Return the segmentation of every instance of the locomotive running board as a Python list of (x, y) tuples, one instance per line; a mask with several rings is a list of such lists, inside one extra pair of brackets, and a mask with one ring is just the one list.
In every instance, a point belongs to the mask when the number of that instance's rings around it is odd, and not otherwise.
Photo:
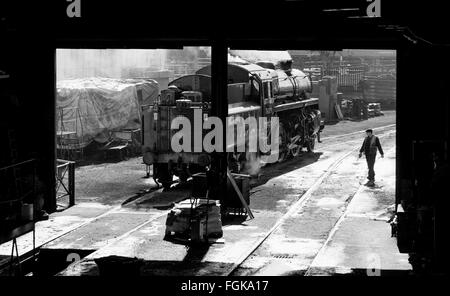
[(319, 99), (317, 98), (312, 98), (306, 100), (293, 102), (284, 104), (281, 104), (273, 107), (273, 111), (276, 112), (284, 111), (289, 110), (296, 109), (308, 106), (315, 105), (319, 104)]

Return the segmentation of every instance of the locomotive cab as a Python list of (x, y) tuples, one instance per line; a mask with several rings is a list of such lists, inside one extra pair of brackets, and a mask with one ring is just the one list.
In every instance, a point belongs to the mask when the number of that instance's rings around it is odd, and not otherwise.
[[(254, 64), (241, 64), (229, 63), (227, 70), (227, 80), (228, 84), (227, 93), (227, 97), (229, 106), (228, 110), (228, 114), (231, 115), (244, 112), (259, 111), (263, 107), (264, 91), (267, 83), (272, 83), (272, 76), (268, 70)], [(201, 74), (211, 76), (211, 66), (209, 65), (197, 71), (196, 74)]]
[[(171, 125), (174, 118), (181, 116), (188, 118), (190, 122), (200, 121), (201, 126), (210, 113), (211, 105), (211, 77), (207, 75), (198, 74), (182, 76), (170, 82), (167, 90), (161, 91), (160, 99), (153, 105), (145, 106), (142, 111), (142, 140), (143, 160), (146, 165), (153, 165), (153, 176), (155, 180), (166, 188), (170, 186), (173, 180), (173, 175), (178, 176), (181, 182), (186, 181), (189, 176), (203, 170), (211, 161), (210, 156), (192, 144), (190, 151), (183, 151), (179, 153), (175, 153), (172, 148), (172, 138), (179, 130), (173, 129)], [(195, 134), (194, 128), (195, 124), (191, 124), (191, 135)], [(195, 118), (199, 114), (199, 118)]]

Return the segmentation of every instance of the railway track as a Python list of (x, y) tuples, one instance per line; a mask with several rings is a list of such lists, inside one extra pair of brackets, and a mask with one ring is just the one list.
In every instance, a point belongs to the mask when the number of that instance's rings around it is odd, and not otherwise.
[[(358, 144), (352, 149), (346, 152), (341, 156), (329, 165), (325, 172), (320, 175), (309, 188), (295, 203), (291, 205), (287, 212), (275, 223), (271, 229), (266, 232), (264, 236), (260, 239), (240, 256), (230, 269), (224, 272), (224, 275), (231, 275), (253, 254), (264, 245), (264, 244), (281, 225), (294, 214), (297, 213), (320, 187), (324, 180), (339, 168), (343, 161), (355, 153), (359, 148), (361, 141), (361, 132), (354, 133), (328, 138), (328, 140), (337, 140), (337, 142), (321, 145), (319, 149), (323, 150), (338, 146), (348, 146), (354, 143)], [(39, 256), (39, 251), (43, 246), (92, 222), (115, 212), (122, 208), (122, 206), (131, 202), (144, 195), (157, 190), (157, 187), (146, 190), (128, 198), (120, 205), (116, 206), (101, 214), (95, 217), (90, 219), (75, 227), (57, 235), (46, 242), (37, 247), (35, 255)], [(167, 215), (169, 210), (159, 213), (150, 219), (138, 225), (132, 229), (118, 236), (113, 242), (120, 240), (131, 233), (142, 228), (163, 216)], [(21, 261), (23, 265), (23, 274), (31, 273), (34, 259), (32, 250), (21, 255)], [(379, 138), (387, 137), (396, 131), (391, 128), (395, 128), (395, 124), (377, 128)], [(0, 266), (0, 274), (6, 269), (7, 271), (8, 265)], [(331, 237), (334, 230), (338, 225), (338, 221), (331, 231), (329, 237)], [(263, 169), (269, 169), (273, 166), (269, 166)], [(322, 140), (327, 140), (327, 137)]]
[[(234, 274), (246, 260), (261, 248), (263, 248), (264, 244), (274, 233), (281, 225), (295, 214), (300, 211), (305, 204), (311, 197), (315, 191), (319, 189), (321, 184), (326, 180), (326, 178), (336, 171), (343, 162), (345, 160), (359, 150), (359, 146), (356, 147), (347, 152), (334, 161), (327, 169), (299, 199), (289, 209), (275, 224), (270, 230), (250, 248), (234, 263), (231, 269), (225, 274), (229, 276)], [(346, 213), (347, 208), (340, 217), (329, 233), (327, 239), (315, 257), (317, 257), (330, 239), (338, 227)], [(389, 125), (378, 129), (389, 129), (383, 133), (378, 133), (378, 138), (383, 138), (397, 132), (394, 130), (390, 130), (396, 125)], [(327, 146), (322, 146), (321, 149), (339, 145), (347, 145), (350, 143), (356, 142), (361, 143), (361, 138), (344, 141)], [(363, 186), (361, 185), (358, 190), (353, 194), (352, 199)], [(309, 266), (305, 274), (305, 275), (309, 275), (310, 268)], [(360, 132), (349, 134), (350, 135), (360, 134)], [(341, 136), (336, 138), (342, 138)]]
[[(333, 227), (329, 233), (327, 238), (311, 263), (305, 272), (304, 276), (311, 276), (312, 269), (310, 268), (315, 265), (314, 264), (317, 258), (322, 254), (329, 242), (333, 237), (335, 233), (339, 227), (347, 214), (348, 208), (346, 208), (346, 209)], [(361, 185), (358, 190), (353, 196), (357, 195), (360, 191), (362, 191), (363, 186)]]
[[(363, 134), (364, 134), (365, 130), (360, 130), (360, 131), (344, 134), (336, 135), (322, 138), (321, 140), (326, 140), (337, 139), (345, 137), (357, 135), (360, 136)], [(377, 132), (385, 129), (389, 129), (397, 126), (395, 125), (397, 124), (391, 124), (383, 126), (373, 128), (373, 130)]]
[[(146, 194), (148, 194), (157, 190), (161, 188), (159, 186), (147, 189), (140, 192), (127, 198), (123, 203), (112, 208), (103, 213), (92, 218), (88, 219), (82, 223), (74, 227), (60, 233), (52, 237), (43, 243), (36, 247), (34, 251), (33, 250), (29, 250), (19, 256), (19, 259), (21, 267), (21, 274), (24, 275), (30, 274), (33, 270), (34, 264), (37, 257), (38, 259), (40, 250), (46, 245), (64, 236), (93, 222), (118, 211), (125, 205)], [(9, 260), (0, 261), (0, 275), (9, 274), (10, 263)], [(159, 218), (164, 215), (167, 215), (168, 211), (164, 211), (161, 215), (157, 215), (153, 217), (144, 223), (137, 226), (136, 228), (132, 229), (133, 231), (138, 229)], [(15, 264), (17, 264), (17, 260), (15, 257)], [(127, 234), (131, 231), (129, 231), (124, 234)], [(124, 237), (121, 234), (120, 238)]]
[[(326, 144), (322, 146), (321, 147), (322, 150), (332, 148), (332, 147), (343, 146), (351, 144), (354, 144), (359, 150), (361, 143), (362, 145), (362, 141), (361, 137), (360, 137), (356, 139), (352, 139), (341, 141), (334, 143)], [(390, 135), (391, 134), (396, 132), (395, 131), (389, 130), (382, 133), (377, 134), (377, 135), (379, 138)]]
[[(326, 149), (342, 145), (347, 145), (351, 143), (360, 144), (362, 143), (362, 136), (366, 130), (362, 130), (360, 131), (327, 137), (321, 139), (321, 142), (319, 147), (314, 150), (319, 151)], [(381, 126), (372, 129), (377, 133), (378, 136), (384, 134), (385, 132), (389, 133), (392, 129), (396, 127), (396, 124), (389, 124), (391, 125)], [(262, 166), (263, 170), (267, 168), (274, 167), (278, 165), (283, 164), (289, 163), (293, 158), (289, 158), (281, 162), (271, 163), (263, 163)], [(305, 156), (309, 152), (304, 152), (298, 156), (294, 157), (294, 159), (300, 158)], [(351, 139), (344, 139), (349, 138)]]

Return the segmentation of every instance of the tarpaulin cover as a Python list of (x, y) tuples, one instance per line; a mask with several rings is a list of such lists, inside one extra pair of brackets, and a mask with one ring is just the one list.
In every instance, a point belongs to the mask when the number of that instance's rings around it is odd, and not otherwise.
[[(155, 101), (159, 93), (158, 83), (154, 80), (148, 79), (122, 79), (100, 78), (86, 78), (80, 79), (62, 80), (57, 82), (57, 112), (56, 116), (58, 121), (57, 132), (76, 132), (76, 146), (85, 146), (94, 140), (101, 143), (108, 141), (110, 137), (111, 131), (139, 129), (141, 121), (141, 106), (151, 104)], [(137, 94), (142, 92), (142, 96)]]

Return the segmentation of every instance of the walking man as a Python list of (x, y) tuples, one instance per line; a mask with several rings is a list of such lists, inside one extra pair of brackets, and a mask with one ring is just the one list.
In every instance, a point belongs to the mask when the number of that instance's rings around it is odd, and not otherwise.
[(361, 148), (359, 152), (359, 157), (361, 157), (363, 152), (365, 154), (368, 167), (368, 179), (369, 181), (365, 184), (368, 186), (374, 186), (375, 176), (374, 166), (377, 153), (377, 149), (380, 153), (382, 158), (385, 156), (380, 143), (379, 138), (373, 135), (373, 130), (369, 128), (366, 132), (367, 137), (365, 138)]

